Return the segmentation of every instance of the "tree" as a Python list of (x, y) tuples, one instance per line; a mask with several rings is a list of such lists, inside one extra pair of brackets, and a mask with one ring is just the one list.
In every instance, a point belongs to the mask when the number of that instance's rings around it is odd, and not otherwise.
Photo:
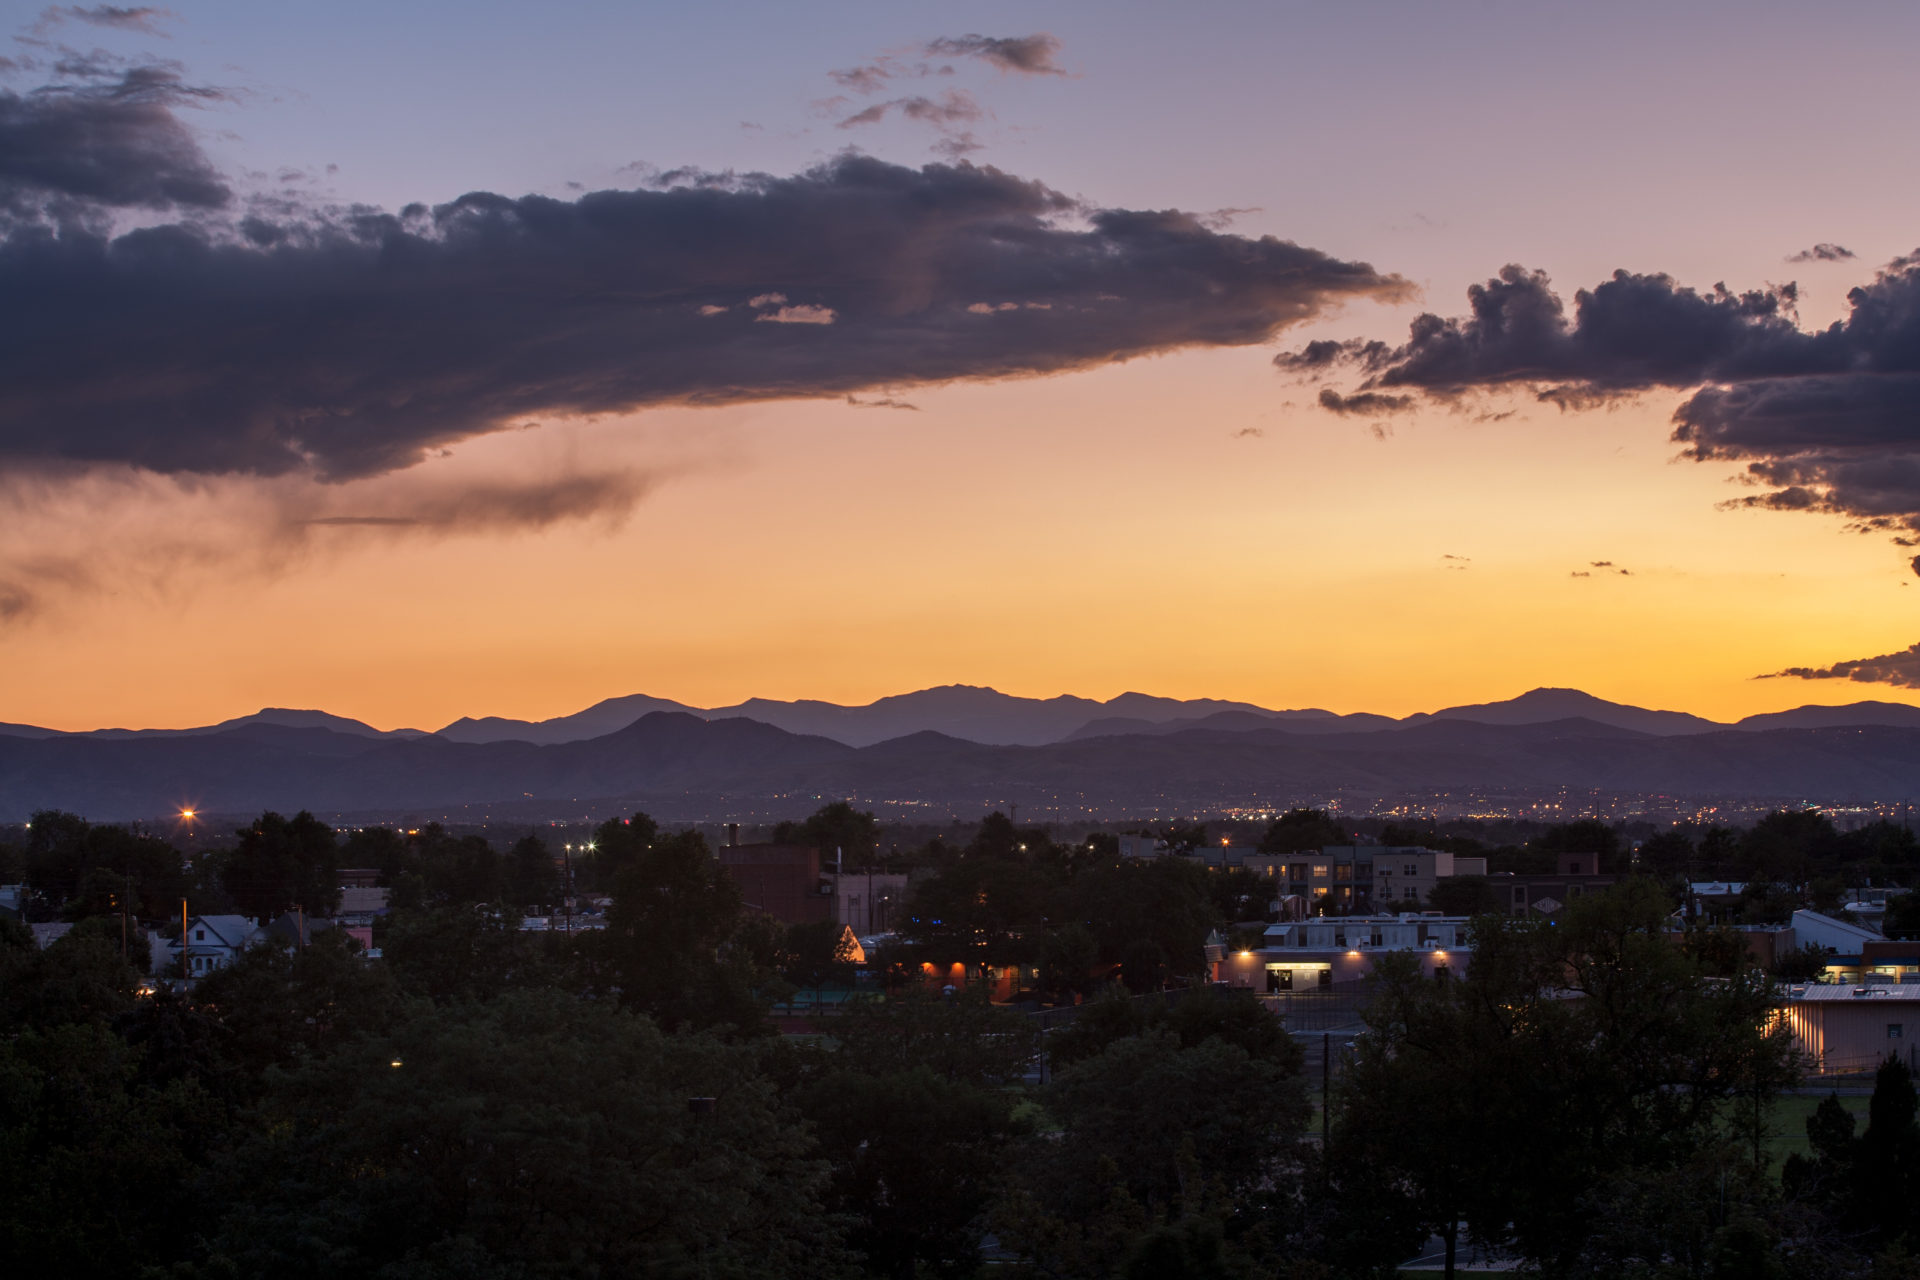
[(1035, 963), (1051, 921), (1058, 918), (1062, 876), (1016, 857), (975, 854), (952, 862), (911, 889), (899, 932), (920, 945), (937, 963), (959, 962), (972, 966)]
[(726, 1025), (755, 1029), (763, 1024), (764, 1012), (751, 995), (746, 957), (729, 955), (725, 948), (743, 917), (740, 891), (698, 832), (689, 830), (656, 839), (638, 850), (616, 876), (607, 927), (583, 943), (604, 967), (604, 983), (626, 1007), (642, 1011), (669, 1029)]
[(1916, 1090), (1908, 1066), (1896, 1055), (1891, 1055), (1877, 1068), (1874, 1090), (1869, 1102), (1867, 1127), (1854, 1149), (1853, 1188), (1859, 1221), (1877, 1234), (1882, 1244), (1920, 1245), (1920, 1227), (1914, 1220), (1914, 1205), (1920, 1198), (1920, 1124), (1916, 1124)]
[(1789, 1197), (1813, 1206), (1841, 1238), (1868, 1252), (1878, 1250), (1907, 1251), (1920, 1244), (1920, 1230), (1914, 1222), (1912, 1205), (1920, 1190), (1920, 1123), (1916, 1123), (1916, 1097), (1912, 1074), (1897, 1056), (1889, 1056), (1877, 1068), (1865, 1134), (1855, 1136), (1856, 1120), (1832, 1093), (1805, 1122), (1811, 1156), (1791, 1155), (1782, 1171), (1782, 1185)]
[(1353, 843), (1351, 837), (1344, 831), (1337, 820), (1324, 810), (1297, 808), (1287, 811), (1274, 821), (1261, 841), (1258, 850), (1262, 855), (1281, 855)]
[(1098, 942), (1091, 930), (1079, 923), (1069, 923), (1048, 935), (1041, 947), (1039, 983), (1041, 991), (1055, 1001), (1070, 1001), (1093, 990), (1101, 980), (1095, 973), (1099, 965)]
[(1062, 1125), (1061, 1133), (1032, 1141), (1015, 1164), (1015, 1190), (999, 1216), (1001, 1239), (1031, 1256), (1047, 1274), (1107, 1276), (1123, 1270), (1127, 1256), (1156, 1225), (1197, 1221), (1250, 1204), (1293, 1182), (1298, 1173), (1298, 1145), (1308, 1110), (1299, 1076), (1216, 1035), (1187, 1049), (1173, 1029), (1161, 1026), (1115, 1040), (1100, 1052), (1061, 1070), (1043, 1095), (1044, 1106)]
[(333, 830), (304, 810), (289, 820), (274, 812), (264, 813), (251, 827), (239, 832), (240, 843), (223, 865), (220, 879), (242, 914), (265, 921), (300, 906), (310, 915), (329, 916), (339, 903), (338, 853)]
[(817, 988), (831, 982), (850, 983), (853, 977), (854, 963), (854, 943), (845, 924), (830, 920), (791, 925), (786, 928), (778, 956), (778, 964), (782, 976), (797, 987)]
[(918, 995), (877, 1002), (865, 1001), (851, 1004), (844, 1014), (820, 1025), (822, 1030), (831, 1034), (847, 1060), (863, 1064), (863, 1069), (875, 1072), (895, 1072), (925, 1067), (944, 1079), (997, 1088), (1023, 1078), (1038, 1052), (1039, 1034), (1032, 1020), (1017, 1011), (993, 1005), (978, 993), (966, 993), (951, 1001)]
[(294, 951), (274, 946), (257, 948), (201, 980), (193, 993), (194, 1007), (217, 1026), (220, 1057), (257, 1089), (268, 1067), (284, 1068), (329, 1054), (363, 1037), (386, 1033), (409, 1012), (390, 966), (367, 964), (341, 932), (331, 931), (316, 935), (308, 946)]
[(111, 825), (93, 825), (74, 815), (56, 811), (35, 812), (28, 826), (22, 866), (28, 887), (38, 896), (42, 918), (50, 906), (69, 921), (92, 915), (119, 915), (124, 905), (133, 916), (169, 911), (185, 891), (185, 872), (180, 854), (167, 841)]
[(1745, 880), (1780, 884), (1792, 887), (1802, 886), (1814, 875), (1816, 868), (1839, 852), (1839, 838), (1830, 818), (1816, 809), (1774, 811), (1766, 815), (1739, 839), (1734, 855), (1737, 871)]
[(1082, 923), (1094, 933), (1102, 963), (1123, 963), (1133, 953), (1136, 977), (1146, 986), (1157, 986), (1156, 966), (1173, 975), (1197, 975), (1205, 972), (1203, 942), (1215, 923), (1207, 869), (1181, 859), (1155, 859), (1094, 866), (1074, 877), (1067, 895), (1067, 917)]
[(1473, 916), (1503, 913), (1507, 905), (1500, 892), (1486, 876), (1458, 875), (1438, 879), (1423, 906), (1453, 916)]
[(1625, 874), (1628, 869), (1618, 835), (1609, 825), (1597, 819), (1583, 819), (1570, 823), (1553, 825), (1530, 843), (1530, 847), (1555, 856), (1572, 853), (1592, 855), (1596, 859), (1595, 870), (1609, 874)]
[(137, 1053), (101, 1024), (85, 1022), (14, 1030), (0, 1037), (0, 1192), (0, 1258), (63, 1276), (103, 1278), (136, 1274), (187, 1261), (209, 1208), (194, 1192), (197, 1159), (224, 1128), (218, 1109), (190, 1080), (152, 1089), (140, 1085)]
[(1113, 984), (1079, 1007), (1072, 1021), (1049, 1032), (1045, 1041), (1049, 1059), (1055, 1071), (1098, 1055), (1116, 1041), (1144, 1033), (1152, 1020), (1145, 1002), (1136, 999), (1123, 987)]
[(1780, 981), (1792, 983), (1804, 983), (1814, 981), (1824, 973), (1830, 961), (1832, 951), (1812, 941), (1778, 953), (1771, 968), (1772, 975)]
[(1889, 896), (1882, 924), (1883, 932), (1890, 938), (1909, 940), (1920, 938), (1920, 891), (1909, 890), (1905, 893)]
[(547, 986), (555, 979), (555, 963), (549, 953), (552, 948), (566, 945), (565, 934), (523, 932), (520, 913), (484, 904), (457, 903), (391, 912), (381, 936), (384, 964), (399, 985), (408, 992), (439, 1001), (489, 999), (511, 988)]
[(1247, 867), (1231, 867), (1214, 872), (1210, 878), (1210, 887), (1216, 916), (1224, 922), (1263, 921), (1272, 919), (1272, 903), (1278, 891), (1274, 881)]
[(507, 856), (505, 872), (504, 897), (510, 904), (523, 909), (547, 905), (558, 901), (564, 891), (560, 873), (546, 844), (535, 835), (530, 834), (517, 842)]
[(835, 801), (819, 809), (802, 823), (781, 822), (773, 833), (774, 843), (805, 844), (821, 851), (824, 863), (837, 855), (846, 866), (865, 866), (873, 859), (877, 840), (877, 822), (872, 812), (858, 812), (848, 801)]
[(590, 854), (576, 864), (576, 878), (582, 885), (600, 892), (611, 892), (620, 872), (640, 860), (661, 836), (657, 823), (645, 812), (638, 812), (630, 819), (610, 819), (595, 829)]
[(1638, 851), (1639, 866), (1648, 874), (1668, 879), (1683, 879), (1687, 877), (1697, 855), (1693, 844), (1684, 831), (1676, 829), (1654, 835), (1643, 841)]
[(225, 1206), (209, 1251), (225, 1273), (306, 1279), (341, 1275), (527, 1277), (675, 1275), (725, 1277), (827, 1277), (845, 1274), (847, 1258), (820, 1197), (827, 1168), (806, 1151), (807, 1139), (757, 1070), (752, 1051), (702, 1035), (671, 1036), (619, 1009), (554, 993), (522, 991), (482, 1005), (456, 1004), (420, 1010), (385, 1033), (368, 1037), (286, 1072), (241, 1146), (214, 1170), (218, 1198)]
[(72, 1023), (104, 1025), (133, 1006), (136, 971), (122, 958), (117, 928), (91, 927), (85, 921), (43, 951), (35, 947), (30, 931), (9, 921), (0, 940), (0, 1034), (7, 1028), (56, 1026)]
[(1452, 1276), (1463, 1223), (1477, 1222), (1485, 1236), (1491, 1223), (1503, 1220), (1497, 1207), (1497, 1188), (1481, 1180), (1482, 1127), (1492, 1128), (1495, 1101), (1485, 1094), (1491, 1077), (1468, 1074), (1524, 1060), (1512, 1040), (1475, 1016), (1486, 1012), (1482, 1003), (1461, 1000), (1463, 988), (1424, 980), (1418, 961), (1410, 954), (1392, 953), (1379, 957), (1369, 980), (1374, 985), (1367, 1013), (1368, 1033), (1341, 1073), (1338, 1093), (1327, 1102), (1337, 1115), (1327, 1156), (1336, 1204), (1366, 1202), (1372, 1231), (1339, 1231), (1335, 1243), (1343, 1261), (1366, 1268), (1388, 1266), (1408, 1256), (1432, 1232), (1445, 1240), (1445, 1275)]
[(193, 1078), (157, 1070), (162, 1055), (150, 1036), (135, 1040), (116, 1032), (154, 1003), (134, 999), (134, 971), (120, 960), (118, 928), (86, 920), (42, 952), (27, 929), (7, 918), (0, 927), (0, 1258), (69, 1276), (109, 1278), (184, 1261), (205, 1215), (192, 1190), (197, 1166), (226, 1129), (224, 1110)]
[(1676, 1255), (1705, 1259), (1713, 1243), (1720, 1195), (1751, 1204), (1765, 1199), (1764, 1111), (1793, 1073), (1791, 1036), (1770, 1018), (1773, 1000), (1770, 982), (1750, 965), (1721, 981), (1665, 938), (1666, 901), (1651, 883), (1634, 880), (1574, 901), (1556, 922), (1483, 916), (1476, 924), (1474, 962), (1464, 981), (1436, 984), (1390, 958), (1376, 968), (1378, 987), (1340, 1099), (1335, 1170), (1357, 1190), (1400, 1202), (1415, 1223), (1444, 1233), (1466, 1222), (1481, 1239), (1512, 1246), (1548, 1274), (1612, 1273), (1657, 1266)]

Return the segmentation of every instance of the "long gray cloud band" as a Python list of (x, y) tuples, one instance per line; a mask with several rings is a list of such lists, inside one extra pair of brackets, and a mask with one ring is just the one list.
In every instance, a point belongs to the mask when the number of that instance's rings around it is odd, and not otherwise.
[[(0, 203), (10, 214), (0, 269), (0, 459), (120, 462), (156, 470), (357, 477), (405, 467), (436, 447), (543, 415), (618, 413), (658, 405), (844, 395), (901, 385), (1050, 373), (1189, 346), (1257, 343), (1345, 298), (1407, 296), (1402, 279), (1277, 238), (1228, 235), (1185, 213), (1086, 208), (1042, 184), (969, 164), (910, 168), (852, 155), (792, 177), (683, 174), (666, 188), (600, 191), (571, 200), (474, 193), (438, 207), (387, 212), (250, 205), (229, 193), (170, 110), (189, 89), (165, 78), (128, 101), (112, 84), (84, 94), (0, 98), (0, 127), (39, 137), (73, 114), (90, 112), (92, 154), (32, 167), (0, 165)], [(113, 234), (104, 212), (168, 209), (173, 220)], [(109, 184), (97, 173), (145, 168)]]

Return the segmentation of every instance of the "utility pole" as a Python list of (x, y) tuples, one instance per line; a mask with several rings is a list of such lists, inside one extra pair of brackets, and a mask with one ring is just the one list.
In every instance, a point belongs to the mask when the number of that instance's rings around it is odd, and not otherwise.
[(1323, 1031), (1322, 1056), (1322, 1143), (1323, 1161), (1329, 1144), (1330, 1132), (1330, 1033)]

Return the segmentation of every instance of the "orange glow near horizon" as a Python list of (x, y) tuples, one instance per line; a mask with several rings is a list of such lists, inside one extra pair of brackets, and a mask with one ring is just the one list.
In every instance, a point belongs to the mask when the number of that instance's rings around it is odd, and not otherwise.
[[(1397, 715), (1512, 697), (1535, 686), (1578, 687), (1601, 698), (1725, 719), (1810, 703), (1916, 699), (1912, 691), (1837, 682), (1754, 679), (1760, 673), (1900, 650), (1912, 642), (1912, 574), (1883, 539), (1841, 536), (1835, 518), (1722, 508), (1732, 468), (1673, 462), (1665, 402), (1583, 416), (1522, 404), (1512, 419), (1484, 424), (1426, 410), (1385, 438), (1296, 402), (1257, 351), (1197, 351), (1072, 376), (916, 392), (919, 414), (876, 413), (818, 401), (663, 413), (476, 441), (436, 466), (487, 474), (548, 465), (557, 450), (609, 468), (671, 454), (673, 467), (627, 519), (435, 538), (329, 528), (268, 554), (255, 549), (258, 495), (244, 484), (128, 498), (107, 529), (117, 545), (141, 546), (189, 512), (203, 518), (207, 559), (181, 555), (155, 583), (102, 594), (55, 593), (37, 615), (9, 624), (10, 681), (0, 719), (60, 729), (195, 726), (273, 706), (319, 708), (386, 728), (435, 729), (463, 715), (551, 718), (630, 692), (716, 707), (756, 697), (860, 703), (941, 683), (988, 685), (1018, 696), (1107, 698), (1127, 691)], [(99, 577), (145, 569), (103, 548)], [(1630, 573), (1575, 577), (1594, 561), (1612, 561)]]

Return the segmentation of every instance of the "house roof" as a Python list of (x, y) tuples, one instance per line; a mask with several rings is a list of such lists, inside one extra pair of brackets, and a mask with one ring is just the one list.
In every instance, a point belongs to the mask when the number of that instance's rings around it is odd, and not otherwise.
[(1868, 1004), (1895, 1003), (1903, 1004), (1920, 1002), (1920, 983), (1904, 984), (1879, 983), (1862, 986), (1851, 984), (1810, 984), (1803, 988), (1797, 986), (1789, 989), (1789, 999), (1795, 1002), (1823, 1002)]
[[(235, 948), (244, 947), (260, 931), (250, 918), (235, 914), (193, 916), (189, 930), (190, 936), (203, 927), (211, 936), (207, 942), (217, 941), (221, 944)], [(194, 938), (188, 945), (208, 945)]]
[(1877, 930), (1842, 920), (1804, 908), (1793, 911), (1792, 922), (1796, 930), (1820, 937), (1825, 945), (1833, 945), (1836, 938), (1849, 938), (1862, 942), (1883, 940), (1884, 935)]
[(70, 922), (53, 922), (49, 923), (37, 923), (29, 926), (38, 947), (43, 950), (71, 930), (73, 926)]

